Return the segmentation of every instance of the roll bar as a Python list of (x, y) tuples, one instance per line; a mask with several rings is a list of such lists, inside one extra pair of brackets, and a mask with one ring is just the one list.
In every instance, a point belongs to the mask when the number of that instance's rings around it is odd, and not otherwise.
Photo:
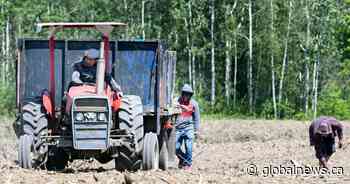
[(41, 32), (43, 28), (47, 28), (50, 32), (49, 39), (49, 43), (50, 65), (50, 73), (49, 88), (50, 96), (53, 112), (52, 117), (56, 120), (55, 111), (55, 59), (54, 55), (55, 45), (55, 33), (61, 30), (66, 29), (94, 29), (102, 33), (102, 39), (104, 47), (103, 51), (104, 55), (105, 64), (107, 72), (110, 72), (109, 66), (108, 61), (109, 63), (109, 35), (112, 30), (116, 27), (127, 27), (127, 24), (118, 22), (56, 22), (58, 23), (52, 22), (46, 23), (37, 23), (37, 32)]

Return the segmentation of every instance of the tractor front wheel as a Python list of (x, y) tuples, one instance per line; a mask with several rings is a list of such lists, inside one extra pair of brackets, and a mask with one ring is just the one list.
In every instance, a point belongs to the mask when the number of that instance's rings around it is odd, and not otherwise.
[(32, 135), (24, 134), (20, 136), (19, 144), (19, 148), (18, 157), (19, 163), (22, 168), (29, 169), (33, 168), (35, 163), (33, 158), (34, 156), (34, 143)]
[(159, 168), (159, 147), (157, 135), (154, 133), (150, 132), (145, 135), (144, 140), (143, 154), (142, 165), (144, 170), (155, 170)]

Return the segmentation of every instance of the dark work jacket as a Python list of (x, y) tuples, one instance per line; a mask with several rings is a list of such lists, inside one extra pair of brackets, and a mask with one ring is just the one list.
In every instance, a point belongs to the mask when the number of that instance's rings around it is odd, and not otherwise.
[(342, 124), (332, 117), (320, 116), (322, 117), (320, 117), (312, 122), (309, 128), (309, 133), (310, 145), (319, 145), (323, 139), (321, 137), (317, 132), (318, 128), (322, 121), (322, 123), (327, 123), (328, 126), (330, 130), (330, 134), (327, 137), (327, 139), (332, 139), (334, 140), (337, 135), (340, 141), (343, 137), (343, 128)]
[(82, 82), (91, 83), (95, 83), (96, 81), (96, 77), (97, 67), (96, 63), (94, 66), (88, 66), (84, 65), (84, 61), (80, 61), (80, 62), (74, 64), (73, 69), (73, 71), (78, 71), (80, 75), (80, 79)]
[[(96, 64), (93, 66), (88, 66), (84, 65), (84, 60), (74, 64), (73, 68), (73, 72), (75, 71), (79, 72), (80, 75), (79, 78), (82, 82), (91, 83), (96, 83), (96, 76), (97, 68), (97, 64)], [(105, 82), (107, 82), (113, 90), (117, 91), (121, 91), (120, 87), (114, 80), (111, 75), (112, 74), (106, 74), (105, 77)]]

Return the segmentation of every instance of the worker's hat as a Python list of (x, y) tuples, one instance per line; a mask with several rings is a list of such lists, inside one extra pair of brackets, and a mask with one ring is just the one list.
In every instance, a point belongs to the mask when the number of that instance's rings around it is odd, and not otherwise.
[(184, 84), (184, 86), (183, 86), (181, 91), (187, 93), (193, 94), (194, 93), (192, 87), (188, 84)]

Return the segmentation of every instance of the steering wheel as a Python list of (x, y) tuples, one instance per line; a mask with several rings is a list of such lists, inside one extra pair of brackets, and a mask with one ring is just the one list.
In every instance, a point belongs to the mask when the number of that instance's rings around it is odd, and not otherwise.
[(96, 83), (90, 82), (83, 82), (82, 85), (95, 86), (96, 86)]

